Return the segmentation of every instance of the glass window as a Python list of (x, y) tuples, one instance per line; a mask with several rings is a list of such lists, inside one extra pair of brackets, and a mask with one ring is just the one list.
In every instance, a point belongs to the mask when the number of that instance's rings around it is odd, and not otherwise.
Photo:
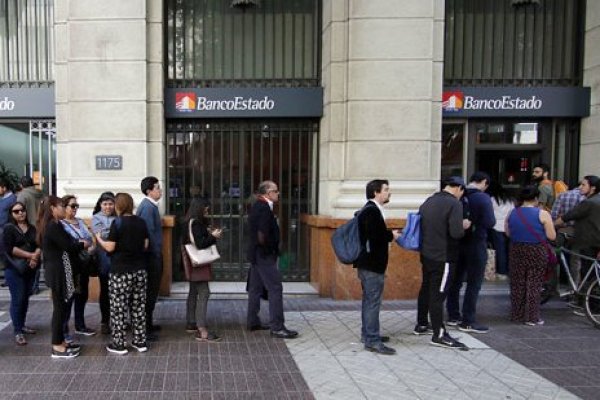
[(538, 123), (517, 123), (513, 125), (513, 144), (538, 144)]
[(444, 124), (442, 128), (442, 149), (441, 172), (441, 177), (456, 176), (463, 176), (463, 165), (464, 143), (464, 124)]
[(536, 123), (515, 123), (511, 124), (503, 123), (478, 123), (475, 126), (477, 144), (538, 144), (540, 139), (540, 124)]

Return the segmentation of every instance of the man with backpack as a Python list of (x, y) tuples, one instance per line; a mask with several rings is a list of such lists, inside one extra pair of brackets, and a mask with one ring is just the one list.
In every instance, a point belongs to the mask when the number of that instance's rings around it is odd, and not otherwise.
[(369, 182), (366, 186), (366, 196), (368, 200), (358, 216), (359, 235), (362, 249), (358, 258), (354, 263), (362, 288), (362, 317), (361, 339), (364, 343), (365, 350), (385, 355), (392, 355), (396, 353), (395, 349), (386, 346), (382, 343), (389, 341), (389, 337), (380, 335), (379, 313), (383, 294), (385, 273), (388, 261), (389, 242), (398, 238), (400, 234), (398, 230), (389, 231), (386, 226), (383, 206), (389, 202), (390, 196), (389, 184), (387, 180), (376, 179)]
[[(460, 242), (459, 260), (457, 264), (456, 274), (452, 281), (448, 294), (447, 303), (448, 318), (447, 325), (452, 326), (458, 326), (459, 330), (471, 333), (487, 333), (489, 329), (485, 326), (477, 323), (475, 319), (477, 300), (483, 282), (487, 256), (487, 233), (496, 223), (491, 198), (485, 192), (490, 182), (490, 176), (484, 172), (475, 172), (471, 177), (463, 198), (463, 208), (464, 216), (471, 221), (471, 225)], [(460, 311), (459, 302), (460, 292), (465, 278), (467, 284), (463, 300), (462, 315)]]
[[(433, 334), (431, 344), (436, 346), (468, 350), (467, 346), (450, 336), (447, 332), (443, 323), (443, 304), (446, 297), (448, 285), (454, 274), (459, 256), (459, 241), (464, 235), (464, 229), (468, 229), (472, 223), (467, 219), (463, 219), (463, 210), (460, 201), (465, 189), (465, 184), (462, 178), (457, 176), (453, 176), (443, 181), (442, 190), (429, 197), (421, 206), (419, 210), (421, 217), (421, 247), (420, 258), (422, 265), (422, 283), (418, 299), (417, 324), (414, 329), (414, 335)], [(431, 326), (428, 322), (428, 313), (431, 321)]]

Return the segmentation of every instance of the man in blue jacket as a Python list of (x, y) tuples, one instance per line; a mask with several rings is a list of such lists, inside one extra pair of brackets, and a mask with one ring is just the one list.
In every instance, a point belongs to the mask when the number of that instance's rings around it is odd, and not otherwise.
[[(495, 218), (491, 198), (485, 192), (490, 182), (490, 176), (484, 172), (475, 172), (471, 177), (463, 198), (463, 211), (464, 217), (471, 221), (471, 227), (465, 231), (465, 236), (460, 240), (459, 259), (454, 277), (448, 293), (447, 302), (448, 319), (447, 326), (458, 326), (459, 330), (472, 333), (487, 333), (489, 328), (476, 322), (475, 316), (478, 297), (483, 281), (487, 259), (487, 231), (495, 225)], [(466, 278), (467, 285), (464, 296), (461, 316), (459, 305), (460, 290)]]
[(162, 274), (162, 223), (158, 207), (158, 202), (162, 196), (162, 191), (158, 179), (152, 175), (141, 180), (141, 190), (145, 197), (138, 206), (136, 214), (145, 221), (147, 226), (150, 242), (147, 255), (147, 290), (146, 319), (148, 339), (157, 339), (152, 333), (156, 331), (160, 330), (160, 326), (153, 324), (153, 314), (158, 296)]

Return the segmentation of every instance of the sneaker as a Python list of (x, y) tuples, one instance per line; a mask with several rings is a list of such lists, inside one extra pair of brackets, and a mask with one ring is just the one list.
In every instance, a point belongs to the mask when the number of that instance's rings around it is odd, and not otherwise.
[(496, 273), (495, 278), (496, 276), (496, 280), (501, 281), (506, 281), (508, 280), (508, 276), (504, 274), (500, 274)]
[(139, 352), (142, 353), (148, 351), (148, 347), (147, 347), (146, 343), (139, 343), (141, 344), (132, 343), (132, 345), (131, 346)]
[(586, 315), (586, 314), (582, 307), (581, 309), (577, 309), (573, 311), (573, 315), (574, 313), (575, 315), (585, 317)]
[(197, 330), (197, 326), (194, 324), (187, 324), (185, 330), (188, 333), (195, 333)]
[(433, 334), (434, 332), (431, 326), (432, 325), (419, 325), (417, 324), (414, 329), (413, 332), (415, 335), (420, 335)]
[(54, 349), (52, 349), (51, 357), (57, 359), (65, 359), (74, 358), (78, 356), (79, 356), (79, 352), (69, 348), (66, 348), (65, 351), (58, 351)]
[(87, 336), (92, 336), (96, 334), (96, 331), (86, 327), (84, 327), (80, 329), (76, 328), (75, 331), (76, 334)]
[(106, 346), (106, 350), (110, 352), (115, 354), (124, 355), (128, 353), (128, 349), (123, 346), (118, 346), (112, 343)]
[(68, 334), (65, 334), (64, 337), (64, 342), (68, 344), (70, 344), (74, 343), (74, 339), (72, 335)]
[(15, 335), (15, 343), (19, 346), (23, 346), (27, 344), (27, 341), (23, 333), (20, 333)]
[(81, 346), (79, 344), (71, 343), (70, 344), (66, 344), (66, 348), (73, 350), (71, 351), (75, 351), (79, 352), (81, 350)]
[(540, 319), (536, 320), (538, 321), (528, 321), (524, 323), (525, 325), (529, 326), (533, 326), (544, 325), (545, 321)]
[(445, 331), (441, 337), (437, 336), (432, 337), (430, 344), (434, 346), (444, 347), (449, 348), (456, 349), (464, 351), (468, 351), (469, 349), (465, 344), (453, 338)]
[(461, 324), (462, 321), (459, 319), (450, 319), (446, 321), (446, 325), (450, 326), (455, 327)]
[(489, 329), (487, 326), (476, 324), (469, 324), (471, 325), (461, 323), (458, 327), (459, 330), (464, 332), (473, 333), (483, 334), (488, 333)]
[(35, 329), (25, 326), (22, 328), (22, 332), (25, 334), (35, 334), (38, 332)]
[(368, 351), (377, 353), (383, 355), (394, 355), (396, 354), (396, 350), (392, 348), (386, 346), (382, 344), (378, 344), (380, 345), (373, 346), (369, 346), (365, 345), (364, 349)]

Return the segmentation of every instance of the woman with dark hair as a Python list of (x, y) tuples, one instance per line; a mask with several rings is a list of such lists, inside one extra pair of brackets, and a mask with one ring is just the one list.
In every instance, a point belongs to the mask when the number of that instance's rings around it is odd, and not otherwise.
[[(109, 277), (111, 260), (106, 251), (98, 245), (97, 252), (99, 263), (99, 272), (98, 276), (100, 284), (99, 299), (99, 303), (101, 315), (101, 334), (110, 334), (110, 318), (109, 285)], [(103, 192), (97, 202), (92, 219), (92, 233), (95, 235), (100, 234), (102, 239), (107, 240), (111, 225), (116, 218), (115, 207), (115, 198), (113, 192)]]
[(211, 229), (207, 217), (210, 206), (209, 200), (203, 198), (192, 200), (184, 221), (186, 225), (182, 227), (184, 232), (182, 242), (182, 255), (186, 278), (189, 282), (189, 291), (187, 301), (187, 319), (186, 332), (195, 333), (196, 340), (203, 342), (216, 342), (222, 340), (219, 336), (209, 331), (206, 319), (208, 301), (210, 294), (208, 282), (210, 281), (210, 265), (201, 267), (193, 267), (184, 246), (191, 242), (190, 229), (195, 244), (198, 249), (205, 249), (215, 244), (222, 235), (222, 229)]
[(37, 236), (38, 244), (41, 244), (45, 270), (46, 283), (52, 292), (53, 311), (52, 316), (52, 358), (73, 358), (79, 355), (80, 346), (66, 343), (64, 336), (63, 323), (66, 317), (66, 305), (72, 298), (75, 292), (74, 271), (74, 264), (73, 260), (77, 259), (79, 251), (89, 248), (89, 244), (84, 240), (75, 240), (68, 234), (60, 221), (65, 218), (65, 211), (62, 200), (55, 196), (48, 196), (42, 201), (37, 225), (38, 229)]
[(118, 193), (115, 197), (115, 208), (118, 216), (112, 224), (106, 241), (99, 231), (96, 235), (97, 242), (108, 252), (112, 254), (112, 259), (109, 276), (110, 320), (111, 335), (112, 341), (106, 348), (109, 352), (122, 355), (127, 354), (129, 350), (125, 347), (126, 341), (126, 318), (129, 313), (133, 334), (131, 346), (139, 352), (144, 352), (148, 350), (146, 342), (146, 303), (147, 269), (144, 254), (149, 244), (148, 230), (144, 220), (133, 214), (134, 203), (132, 197), (126, 193)]
[[(89, 294), (89, 266), (78, 257), (76, 261), (77, 265), (75, 280), (77, 289), (71, 301), (67, 303), (66, 317), (64, 322), (65, 342), (70, 343), (74, 342), (73, 338), (69, 333), (69, 322), (71, 311), (74, 303), (74, 317), (75, 333), (79, 335), (89, 336), (93, 336), (96, 332), (86, 326), (84, 316), (85, 307), (87, 303)], [(62, 197), (63, 206), (65, 207), (65, 218), (61, 220), (66, 232), (75, 240), (82, 240), (86, 242), (88, 246), (87, 253), (91, 255), (95, 250), (93, 238), (84, 221), (76, 216), (79, 206), (77, 199), (74, 195), (67, 195)], [(87, 262), (96, 262), (91, 259)]]
[(28, 223), (26, 206), (20, 202), (15, 202), (8, 208), (8, 222), (4, 227), (4, 233), (3, 240), (6, 251), (5, 260), (5, 279), (8, 286), (11, 298), (10, 307), (10, 314), (17, 345), (26, 345), (27, 341), (24, 335), (37, 333), (34, 329), (27, 327), (25, 324), (31, 290), (36, 270), (40, 264), (41, 250), (36, 242), (36, 228)]
[(548, 252), (551, 248), (547, 241), (556, 239), (556, 232), (549, 212), (539, 208), (538, 200), (539, 192), (538, 188), (533, 186), (523, 188), (519, 195), (520, 205), (513, 210), (506, 221), (505, 230), (511, 241), (509, 260), (511, 311), (511, 320), (522, 322), (529, 326), (541, 325), (545, 322), (540, 318), (540, 300), (544, 273), (548, 264)]
[(496, 279), (501, 280), (506, 280), (508, 272), (508, 239), (505, 233), (505, 220), (514, 208), (514, 198), (511, 197), (501, 184), (493, 180), (487, 190), (491, 198), (496, 222), (495, 226), (488, 231), (488, 237), (495, 251)]

